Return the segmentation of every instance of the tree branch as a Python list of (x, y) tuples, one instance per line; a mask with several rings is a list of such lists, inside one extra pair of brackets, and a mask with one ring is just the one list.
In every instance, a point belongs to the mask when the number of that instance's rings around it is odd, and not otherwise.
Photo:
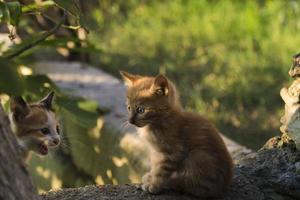
[(18, 56), (27, 50), (37, 45), (41, 42), (43, 41), (56, 32), (62, 25), (66, 19), (66, 12), (64, 12), (63, 16), (59, 22), (50, 30), (44, 33), (42, 36), (31, 43), (29, 43), (26, 45), (22, 46), (18, 49), (15, 51), (10, 51), (6, 53), (3, 54), (3, 57), (8, 59), (12, 59), (17, 56)]

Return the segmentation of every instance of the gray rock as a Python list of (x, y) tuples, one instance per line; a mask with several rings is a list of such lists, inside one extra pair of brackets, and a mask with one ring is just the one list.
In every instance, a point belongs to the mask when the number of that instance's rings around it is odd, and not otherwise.
[(296, 162), (298, 163), (295, 163), (295, 169), (298, 174), (300, 174), (300, 162)]
[[(282, 148), (263, 149), (256, 154), (245, 158), (247, 164), (237, 165), (234, 170), (234, 175), (230, 190), (221, 200), (265, 200), (269, 199), (276, 200), (285, 200), (300, 199), (300, 175), (296, 173), (296, 168), (291, 170), (290, 166), (293, 166), (300, 162), (300, 153), (295, 150), (295, 148), (288, 147)], [(170, 191), (165, 192), (160, 195), (151, 195), (140, 190), (134, 185), (118, 185), (116, 186), (108, 185), (102, 186), (88, 186), (81, 188), (64, 189), (56, 191), (51, 191), (41, 196), (43, 200), (55, 200), (59, 199), (66, 200), (93, 199), (109, 199), (136, 200), (140, 199), (159, 200), (178, 200), (185, 199), (187, 200), (198, 199), (194, 197)]]

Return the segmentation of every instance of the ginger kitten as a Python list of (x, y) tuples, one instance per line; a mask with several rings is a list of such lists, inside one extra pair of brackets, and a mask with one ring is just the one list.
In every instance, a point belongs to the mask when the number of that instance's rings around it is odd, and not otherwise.
[(138, 127), (140, 133), (147, 141), (150, 145), (151, 149), (151, 170), (142, 177), (142, 189), (150, 193), (157, 194), (165, 190), (175, 190), (188, 193), (200, 197), (218, 197), (228, 190), (232, 176), (232, 170), (233, 166), (231, 157), (223, 141), (214, 125), (203, 117), (182, 110), (174, 84), (164, 76), (150, 77), (130, 74), (126, 72), (120, 72), (128, 88), (127, 95), (127, 101), (129, 116), (129, 122)]
[(12, 130), (16, 135), (18, 140), (19, 145), (22, 151), (24, 160), (26, 160), (30, 151), (32, 151), (40, 155), (47, 155), (49, 147), (55, 147), (59, 145), (60, 141), (60, 135), (59, 124), (57, 120), (54, 112), (52, 108), (52, 103), (54, 95), (54, 92), (50, 92), (47, 96), (37, 103), (33, 103), (29, 104), (24, 101), (22, 97), (12, 97), (10, 102), (11, 112), (9, 116), (10, 121)]

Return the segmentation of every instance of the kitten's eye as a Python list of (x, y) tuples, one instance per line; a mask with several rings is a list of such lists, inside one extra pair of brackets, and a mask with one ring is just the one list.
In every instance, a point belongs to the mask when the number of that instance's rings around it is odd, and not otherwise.
[(127, 106), (127, 110), (130, 111), (131, 107), (129, 106)]
[(144, 111), (144, 108), (140, 107), (137, 107), (137, 113), (141, 114), (144, 113), (145, 109)]
[(51, 134), (50, 133), (50, 132), (49, 128), (45, 128), (41, 129), (41, 132), (45, 135)]
[(58, 134), (60, 134), (60, 130), (59, 126), (56, 126), (56, 130)]

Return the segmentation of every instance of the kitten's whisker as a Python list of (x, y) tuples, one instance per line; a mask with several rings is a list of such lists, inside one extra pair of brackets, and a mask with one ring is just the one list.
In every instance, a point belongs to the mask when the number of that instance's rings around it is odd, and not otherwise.
[(66, 144), (62, 143), (61, 144), (61, 148), (66, 148), (66, 149), (71, 151), (72, 150), (71, 147)]
[(130, 124), (129, 123), (127, 119), (123, 124), (122, 122), (120, 129), (121, 127), (121, 131), (123, 131), (127, 129)]
[(127, 122), (127, 120), (123, 122), (120, 126), (120, 127), (122, 130), (124, 126), (125, 126)]
[(127, 121), (127, 117), (123, 117), (125, 118), (122, 118), (122, 122), (123, 122)]
[(120, 127), (122, 130), (124, 125), (125, 127), (126, 122), (126, 121), (122, 122), (122, 124), (120, 126)]
[(128, 120), (125, 126), (126, 129), (130, 126), (130, 122), (129, 124)]

